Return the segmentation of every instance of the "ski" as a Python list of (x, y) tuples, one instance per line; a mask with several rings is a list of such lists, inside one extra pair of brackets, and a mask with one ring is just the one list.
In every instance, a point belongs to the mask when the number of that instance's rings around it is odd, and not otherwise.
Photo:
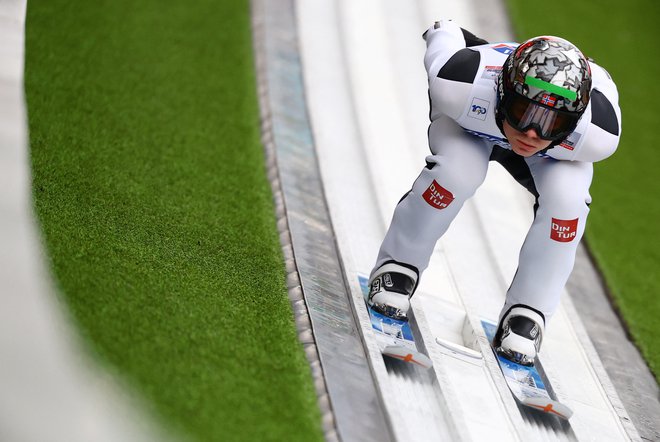
[(495, 356), (502, 373), (511, 392), (517, 401), (523, 405), (558, 417), (567, 421), (572, 416), (573, 412), (569, 407), (556, 400), (551, 397), (547, 387), (539, 372), (538, 367), (541, 367), (539, 358), (537, 356), (534, 366), (524, 366), (516, 363), (498, 354), (492, 346), (492, 342), (496, 331), (497, 325), (489, 321), (482, 320), (481, 323)]
[(372, 328), (382, 354), (386, 356), (425, 368), (429, 368), (433, 365), (430, 358), (424, 354), (418, 351), (410, 325), (408, 321), (399, 320), (383, 315), (369, 307), (367, 300), (369, 292), (368, 279), (363, 276), (359, 276), (360, 285), (365, 302), (369, 315)]

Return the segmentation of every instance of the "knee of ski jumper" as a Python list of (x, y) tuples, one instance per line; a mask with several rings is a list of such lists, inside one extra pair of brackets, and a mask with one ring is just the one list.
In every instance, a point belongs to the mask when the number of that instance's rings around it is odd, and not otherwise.
[[(485, 167), (477, 163), (473, 163), (468, 167), (464, 167), (459, 161), (453, 162), (447, 158), (443, 158), (439, 155), (435, 155), (431, 157), (427, 157), (427, 167), (422, 175), (426, 175), (427, 180), (420, 180), (419, 187), (424, 189), (417, 189), (418, 192), (426, 189), (431, 182), (436, 182), (452, 194), (454, 198), (461, 202), (470, 198), (476, 191), (483, 182), (486, 174)], [(480, 169), (484, 169), (483, 174)]]
[(539, 194), (538, 202), (540, 209), (556, 218), (565, 219), (572, 219), (579, 218), (582, 224), (589, 212), (589, 206), (591, 199), (589, 188), (591, 181), (591, 170), (586, 163), (564, 161), (560, 161), (551, 166), (550, 172), (536, 184)]
[(539, 207), (552, 214), (556, 217), (565, 218), (587, 217), (589, 210), (589, 206), (591, 199), (588, 191), (579, 189), (571, 188), (568, 186), (559, 185), (550, 189), (546, 189), (539, 197)]

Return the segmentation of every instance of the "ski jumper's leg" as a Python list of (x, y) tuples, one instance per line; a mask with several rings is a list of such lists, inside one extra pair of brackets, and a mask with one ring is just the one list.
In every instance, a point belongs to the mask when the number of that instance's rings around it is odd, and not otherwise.
[(427, 164), (413, 184), (412, 189), (404, 196), (395, 209), (393, 218), (379, 252), (374, 271), (387, 262), (393, 261), (414, 267), (421, 274), (427, 266), (436, 242), (446, 231), (466, 200), (471, 197), (484, 180), (487, 171), (491, 148), (485, 141), (467, 133), (448, 117), (441, 117), (433, 122), (429, 129), (429, 142), (432, 154), (426, 158)]
[(547, 321), (554, 313), (558, 307), (560, 298), (574, 265), (577, 246), (583, 235), (591, 201), (589, 190), (593, 174), (593, 163), (582, 162), (562, 161), (534, 156), (525, 160), (529, 168), (535, 189), (538, 195), (535, 217), (520, 252), (518, 269), (507, 294), (505, 304), (500, 316), (504, 315), (515, 304), (527, 305), (542, 313)]

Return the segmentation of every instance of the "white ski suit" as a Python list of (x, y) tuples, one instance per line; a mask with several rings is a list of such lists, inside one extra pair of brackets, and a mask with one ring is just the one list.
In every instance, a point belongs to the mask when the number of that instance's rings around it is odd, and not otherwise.
[(428, 74), (431, 122), (428, 133), (431, 155), (426, 158), (426, 165), (408, 193), (397, 206), (390, 226), (382, 244), (374, 270), (387, 262), (396, 262), (415, 269), (421, 274), (427, 266), (436, 242), (445, 232), (467, 199), (471, 197), (484, 180), (490, 159), (500, 162), (518, 182), (527, 188), (536, 198), (535, 217), (520, 252), (518, 269), (507, 293), (503, 314), (513, 305), (524, 304), (542, 313), (547, 321), (558, 307), (560, 295), (573, 268), (577, 246), (583, 234), (591, 200), (589, 192), (593, 171), (592, 163), (606, 158), (613, 154), (618, 144), (621, 128), (617, 89), (609, 75), (603, 68), (590, 61), (592, 80), (591, 100), (574, 132), (560, 144), (528, 158), (515, 154), (495, 122), (496, 90), (498, 75), (507, 56), (517, 47), (516, 43), (487, 44), (466, 48), (466, 38), (458, 25), (450, 21), (442, 21), (437, 28), (432, 26), (425, 34), (427, 49), (424, 62)]

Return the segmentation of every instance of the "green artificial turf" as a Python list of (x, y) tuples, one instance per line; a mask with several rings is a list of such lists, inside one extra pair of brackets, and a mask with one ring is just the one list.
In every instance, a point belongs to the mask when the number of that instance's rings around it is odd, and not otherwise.
[(660, 182), (660, 139), (657, 132), (659, 115), (657, 101), (660, 96), (660, 61), (657, 47), (660, 37), (657, 19), (660, 15), (660, 4), (655, 0), (614, 0), (582, 1), (556, 0), (541, 13), (526, 0), (508, 0), (510, 13), (519, 41), (538, 35), (559, 35), (575, 43), (582, 51), (608, 70), (618, 86), (623, 126), (621, 142), (614, 156), (595, 165), (595, 176), (591, 191), (593, 198), (586, 236), (589, 247), (596, 258), (618, 307), (629, 328), (630, 332), (658, 379), (660, 375)]
[(190, 440), (321, 440), (320, 418), (310, 372), (296, 333), (285, 285), (285, 274), (260, 140), (248, 1), (80, 0), (34, 1), (28, 3), (26, 35), (26, 88), (36, 204), (55, 278), (61, 293), (97, 359), (121, 375), (154, 405), (157, 415)]

